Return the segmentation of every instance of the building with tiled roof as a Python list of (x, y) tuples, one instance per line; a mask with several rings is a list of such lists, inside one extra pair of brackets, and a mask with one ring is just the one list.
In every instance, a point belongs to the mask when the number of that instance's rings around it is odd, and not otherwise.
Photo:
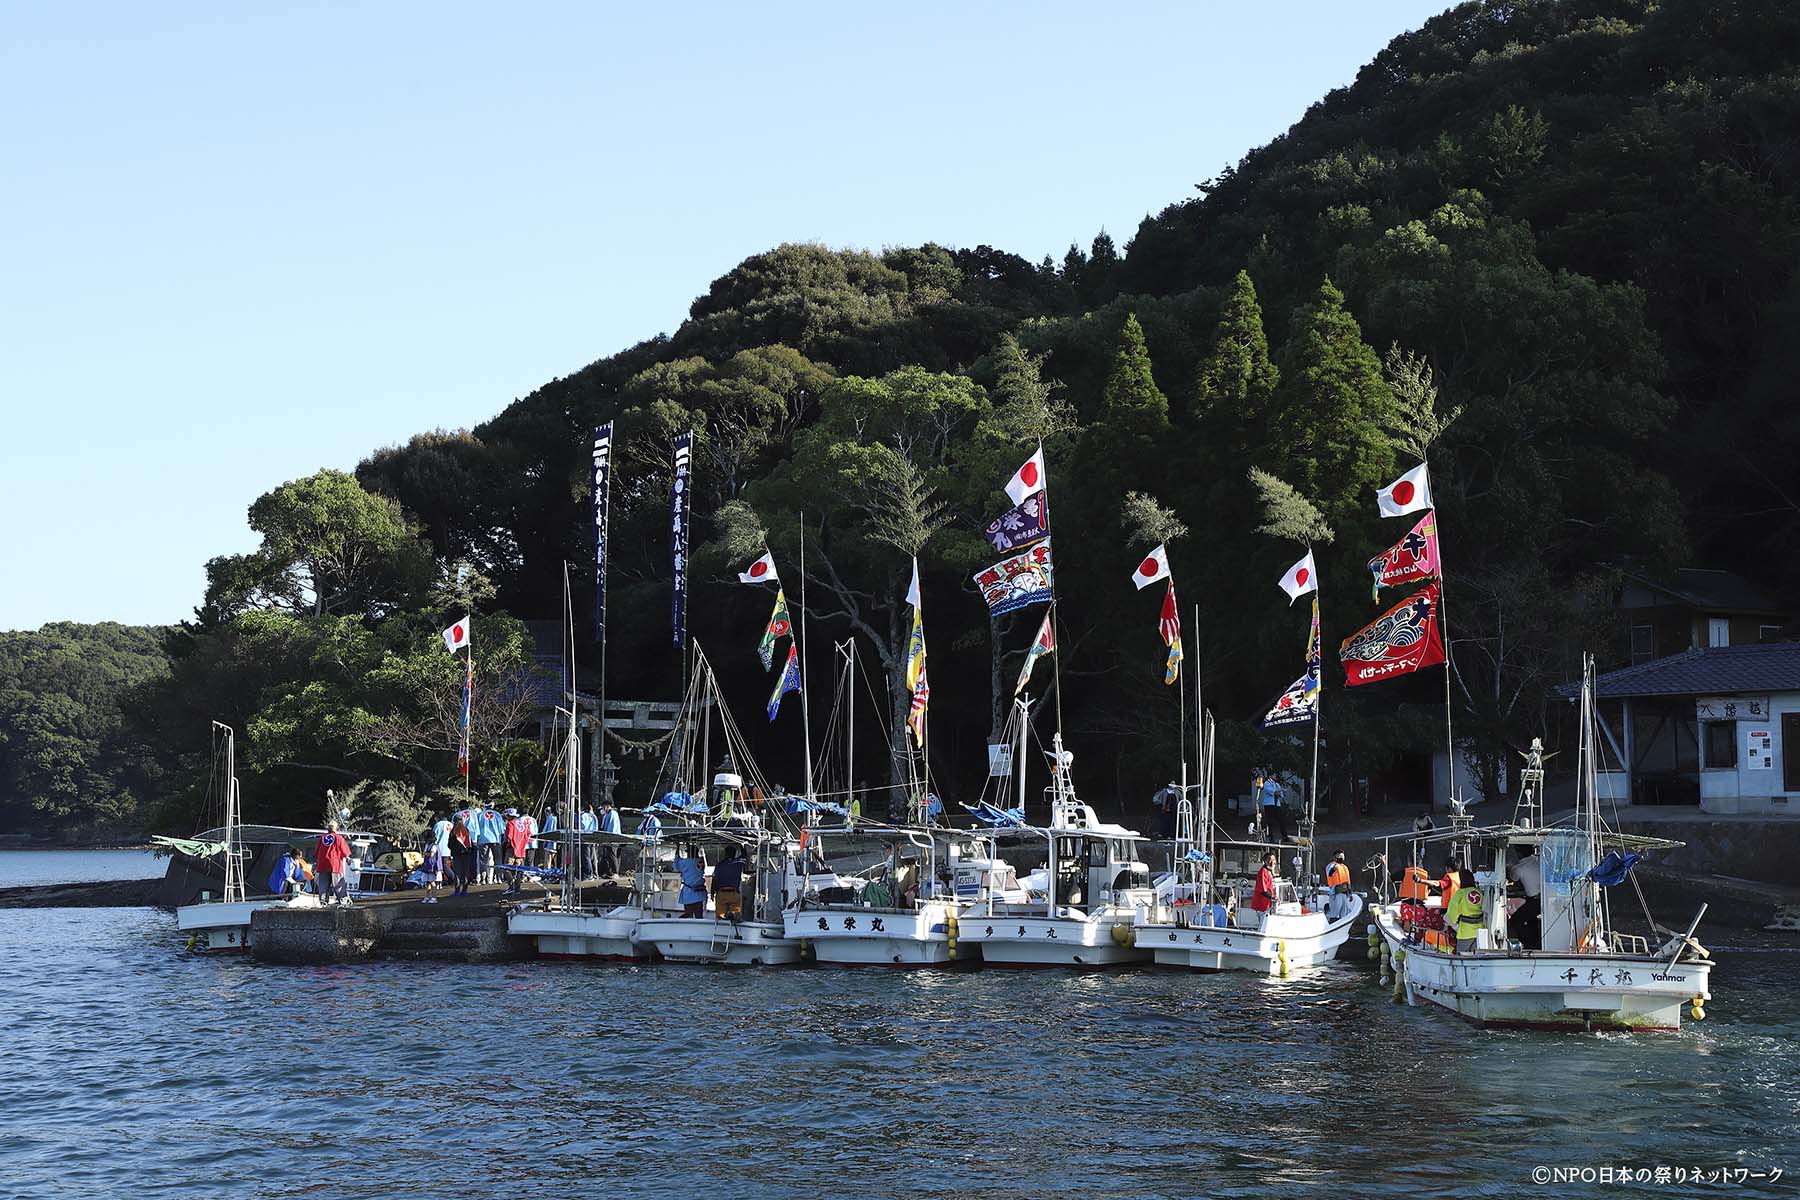
[[(1604, 741), (1605, 788), (1622, 804), (1692, 804), (1709, 813), (1767, 812), (1800, 815), (1800, 642), (1786, 642), (1698, 647), (1603, 674), (1595, 681)], [(1558, 691), (1572, 698), (1578, 686), (1566, 685)]]

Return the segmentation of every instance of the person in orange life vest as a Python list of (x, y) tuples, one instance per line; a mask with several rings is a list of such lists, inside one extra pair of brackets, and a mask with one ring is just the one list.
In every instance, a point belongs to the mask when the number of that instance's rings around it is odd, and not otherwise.
[(339, 830), (338, 821), (330, 820), (326, 832), (318, 837), (316, 849), (316, 860), (318, 864), (319, 893), (329, 903), (349, 902), (347, 883), (343, 875), (343, 867), (353, 852), (347, 838)]
[(1328, 888), (1335, 893), (1348, 894), (1351, 889), (1351, 877), (1344, 852), (1339, 852), (1328, 865), (1325, 874), (1325, 881)]
[(1461, 885), (1461, 873), (1460, 860), (1453, 857), (1438, 885), (1442, 909), (1447, 911), (1457, 891)]
[(466, 895), (474, 876), (475, 856), (475, 835), (468, 823), (464, 812), (458, 812), (454, 818), (450, 838), (456, 884), (453, 894), (457, 896)]
[(1258, 873), (1250, 905), (1252, 910), (1264, 915), (1265, 920), (1275, 901), (1275, 872), (1277, 860), (1275, 853), (1269, 852), (1264, 855), (1262, 866)]

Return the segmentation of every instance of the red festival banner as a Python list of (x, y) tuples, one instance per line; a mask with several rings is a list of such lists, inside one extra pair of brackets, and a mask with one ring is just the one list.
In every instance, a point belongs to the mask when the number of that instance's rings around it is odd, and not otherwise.
[(1411, 531), (1386, 552), (1369, 560), (1367, 565), (1373, 577), (1373, 596), (1378, 599), (1381, 588), (1390, 588), (1435, 577), (1439, 574), (1439, 553), (1435, 510), (1428, 510)]
[(1346, 686), (1357, 686), (1416, 671), (1445, 661), (1440, 624), (1440, 585), (1434, 582), (1398, 604), (1344, 641), (1338, 654), (1346, 672)]

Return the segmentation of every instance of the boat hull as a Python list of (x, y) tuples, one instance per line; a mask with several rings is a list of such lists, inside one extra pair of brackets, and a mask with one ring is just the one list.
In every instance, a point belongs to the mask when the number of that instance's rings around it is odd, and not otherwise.
[(1149, 962), (1153, 954), (1136, 942), (1136, 930), (1128, 916), (1085, 918), (1068, 917), (979, 915), (970, 914), (961, 918), (961, 942), (979, 949), (984, 964), (1005, 967), (1063, 967), (1108, 968)]
[(637, 935), (639, 942), (653, 947), (660, 956), (671, 962), (743, 966), (767, 966), (790, 965), (801, 961), (800, 941), (787, 938), (781, 922), (745, 921), (736, 923), (715, 918), (656, 917), (639, 920)]
[(285, 902), (280, 897), (270, 897), (240, 901), (206, 901), (176, 908), (177, 928), (190, 935), (189, 949), (207, 953), (243, 953), (251, 948), (251, 919), (254, 912)]
[(1378, 911), (1376, 925), (1391, 954), (1399, 952), (1399, 982), (1408, 1004), (1435, 1004), (1479, 1026), (1574, 1031), (1604, 1030), (1673, 1032), (1680, 1029), (1684, 1006), (1709, 999), (1710, 961), (1685, 961), (1671, 966), (1667, 960), (1643, 955), (1540, 952), (1449, 954), (1430, 947), (1408, 944), (1391, 907)]
[(1262, 929), (1249, 930), (1223, 926), (1184, 926), (1169, 922), (1145, 923), (1138, 930), (1138, 945), (1150, 948), (1157, 964), (1211, 971), (1246, 971), (1273, 976), (1330, 962), (1349, 936), (1353, 924), (1361, 915), (1364, 905), (1361, 897), (1351, 897), (1353, 904), (1331, 921), (1322, 911), (1302, 914), (1271, 914)]
[(532, 937), (539, 958), (611, 961), (643, 961), (652, 957), (652, 949), (638, 940), (637, 931), (641, 916), (641, 910), (616, 910), (606, 913), (525, 910), (511, 914), (507, 929), (511, 935)]
[[(895, 967), (948, 967), (977, 962), (980, 953), (960, 937), (961, 930), (949, 905), (929, 905), (916, 911), (867, 908), (855, 905), (817, 905), (786, 913), (784, 923), (787, 938), (809, 944), (816, 962), (827, 965)], [(952, 940), (952, 929), (960, 936)]]

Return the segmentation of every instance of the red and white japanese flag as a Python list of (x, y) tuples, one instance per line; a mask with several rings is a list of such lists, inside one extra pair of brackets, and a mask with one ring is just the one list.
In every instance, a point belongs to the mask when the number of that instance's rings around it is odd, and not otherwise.
[(1316, 572), (1312, 551), (1309, 551), (1287, 571), (1279, 582), (1279, 586), (1290, 598), (1290, 604), (1304, 594), (1317, 591)]
[(1007, 493), (1015, 505), (1021, 505), (1027, 497), (1045, 489), (1045, 467), (1042, 446), (1024, 463), (1006, 485)]
[(1433, 507), (1430, 489), (1427, 463), (1421, 464), (1378, 493), (1378, 503), (1381, 517), (1399, 516)]
[(448, 650), (454, 653), (468, 646), (472, 629), (471, 617), (464, 618), (443, 631), (442, 636)]
[(766, 552), (753, 562), (746, 570), (739, 573), (738, 577), (741, 583), (758, 584), (774, 581), (778, 583), (779, 579), (771, 552)]
[(1171, 574), (1167, 558), (1166, 544), (1158, 544), (1140, 563), (1133, 572), (1132, 580), (1139, 591), (1159, 580), (1170, 578)]

